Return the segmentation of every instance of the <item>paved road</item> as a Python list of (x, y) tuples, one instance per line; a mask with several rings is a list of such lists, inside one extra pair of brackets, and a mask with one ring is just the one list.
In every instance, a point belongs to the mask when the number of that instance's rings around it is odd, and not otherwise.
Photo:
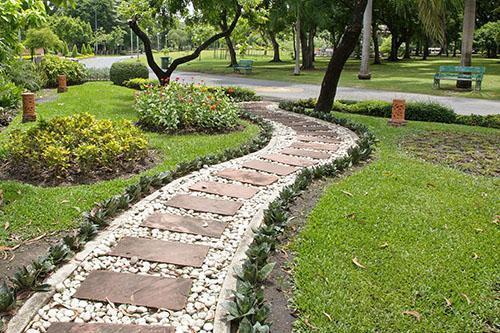
[[(245, 77), (238, 75), (216, 75), (200, 73), (176, 71), (173, 77), (178, 77), (187, 82), (203, 82), (208, 85), (234, 85), (254, 89), (258, 94), (267, 99), (274, 100), (281, 100), (303, 98), (315, 98), (319, 95), (320, 85), (305, 84), (277, 81), (264, 80)], [(436, 96), (412, 93), (395, 92), (360, 88), (339, 87), (337, 91), (337, 99), (364, 100), (371, 100), (375, 99), (382, 100), (391, 101), (396, 98), (406, 99), (408, 101), (431, 101), (452, 107), (457, 114), (478, 114), (482, 115), (493, 114), (500, 114), (500, 101), (457, 97)], [(131, 56), (120, 56), (118, 57), (98, 57), (81, 60), (86, 66), (99, 68), (110, 67), (112, 63), (129, 58)], [(154, 74), (150, 72), (150, 77), (155, 78)]]

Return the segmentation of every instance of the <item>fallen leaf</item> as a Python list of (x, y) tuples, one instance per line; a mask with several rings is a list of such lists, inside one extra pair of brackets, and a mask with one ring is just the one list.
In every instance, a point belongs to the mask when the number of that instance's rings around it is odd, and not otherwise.
[(341, 190), (342, 193), (350, 197), (353, 197), (353, 194), (347, 191)]
[(64, 203), (68, 203), (71, 201), (64, 199), (66, 200), (62, 200), (60, 203), (62, 204)]
[(6, 222), (5, 222), (4, 226), (4, 230), (6, 230), (10, 227), (10, 223), (8, 221)]
[(4, 246), (0, 246), (0, 251), (9, 251), (12, 249), (10, 247)]
[(471, 257), (475, 260), (479, 259), (480, 258), (478, 254), (477, 253), (473, 253), (473, 257)]
[(461, 297), (462, 295), (466, 300), (469, 305), (472, 304), (471, 300), (469, 298), (465, 293), (461, 293)]
[(421, 319), (421, 314), (419, 312), (412, 310), (406, 310), (408, 311), (403, 311), (402, 314), (412, 316), (418, 321), (422, 320)]
[(358, 267), (364, 269), (366, 269), (366, 267), (360, 263), (356, 257), (355, 256), (352, 260), (353, 263)]
[(380, 245), (380, 248), (385, 248), (389, 246), (388, 242), (384, 242), (384, 243)]
[(330, 320), (328, 321), (332, 321), (332, 319), (330, 315), (328, 313), (324, 312), (322, 313)]
[(445, 298), (444, 298), (446, 302), (446, 305), (449, 307), (453, 306), (452, 305), (451, 301), (449, 299)]
[(480, 228), (475, 228), (475, 231), (479, 232), (483, 232), (484, 230)]

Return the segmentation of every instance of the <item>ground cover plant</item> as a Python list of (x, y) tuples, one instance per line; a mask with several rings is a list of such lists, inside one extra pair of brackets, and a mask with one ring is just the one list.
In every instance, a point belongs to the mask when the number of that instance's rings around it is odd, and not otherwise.
[(500, 132), (487, 135), (474, 133), (460, 133), (445, 131), (422, 131), (420, 133), (406, 136), (400, 144), (400, 149), (407, 152), (412, 155), (432, 163), (441, 163), (468, 173), (496, 177), (500, 176), (500, 136)]
[[(0, 180), (4, 203), (0, 216), (0, 241), (2, 245), (11, 244), (53, 231), (66, 230), (76, 226), (83, 211), (89, 210), (95, 203), (122, 192), (128, 185), (137, 183), (141, 176), (152, 175), (171, 169), (179, 163), (192, 160), (199, 156), (219, 153), (227, 148), (234, 147), (246, 142), (258, 133), (258, 127), (243, 120), (244, 130), (223, 134), (215, 135), (201, 134), (169, 135), (157, 133), (145, 133), (151, 148), (156, 151), (161, 161), (151, 168), (129, 178), (117, 178), (92, 184), (54, 187), (50, 188), (35, 186), (11, 180)], [(58, 95), (56, 100), (38, 105), (37, 110), (39, 116), (47, 120), (57, 116), (65, 116), (87, 112), (99, 119), (117, 120), (124, 119), (137, 122), (137, 115), (133, 108), (134, 90), (114, 85), (108, 82), (93, 82), (69, 88), (68, 93)], [(18, 128), (25, 130), (35, 125), (31, 123), (22, 124), (19, 115), (10, 125), (0, 133), (0, 144), (5, 143), (10, 132)]]
[[(441, 89), (432, 89), (433, 76), (441, 65), (459, 65), (459, 57), (431, 57), (424, 61), (416, 59), (401, 60), (397, 62), (389, 62), (385, 61), (380, 65), (371, 65), (370, 70), (372, 74), (371, 80), (359, 80), (357, 76), (360, 66), (360, 61), (355, 59), (348, 59), (340, 78), (340, 86), (392, 91), (410, 92), (437, 95), (491, 99), (500, 100), (500, 66), (497, 60), (478, 57), (473, 58), (473, 66), (484, 66), (486, 70), (481, 91), (464, 92), (455, 90), (455, 81), (445, 81)], [(247, 55), (243, 58), (254, 60), (252, 74), (245, 76), (252, 78), (301, 83), (321, 84), (329, 58), (316, 56), (315, 69), (303, 71), (297, 76), (293, 75), (294, 61), (287, 57), (283, 57), (283, 61), (278, 63), (270, 62), (272, 55), (265, 55), (259, 54)], [(181, 65), (180, 70), (229, 75), (234, 75), (233, 69), (227, 66), (229, 60), (216, 57), (212, 51), (204, 51), (200, 60)], [(169, 56), (174, 58), (182, 56), (185, 52), (170, 52)], [(155, 57), (159, 58), (163, 53), (156, 53)], [(140, 59), (145, 63), (145, 57)]]
[(149, 86), (146, 90), (139, 92), (136, 96), (135, 108), (139, 115), (139, 124), (144, 128), (161, 132), (190, 131), (217, 132), (226, 132), (235, 129), (238, 124), (238, 109), (236, 105), (221, 89), (210, 89), (204, 86), (197, 86), (193, 84), (184, 84), (172, 82), (167, 86)]
[(9, 133), (9, 137), (2, 149), (3, 170), (16, 179), (38, 182), (53, 185), (63, 183), (75, 183), (116, 177), (126, 173), (134, 173), (148, 166), (148, 142), (144, 134), (128, 120), (115, 121), (107, 120), (98, 120), (88, 113), (81, 113), (72, 116), (62, 117), (55, 117), (49, 120), (42, 119), (34, 126), (25, 131), (19, 130), (14, 130)]
[(354, 331), (413, 332), (435, 332), (494, 331), (498, 329), (498, 266), (500, 250), (498, 246), (498, 178), (471, 175), (445, 165), (439, 160), (432, 164), (405, 153), (405, 136), (428, 136), (436, 132), (457, 136), (481, 135), (491, 138), (498, 137), (498, 130), (475, 127), (410, 121), (406, 127), (395, 128), (388, 126), (385, 119), (358, 115), (333, 113), (366, 125), (372, 130), (379, 141), (374, 159), (371, 163), (329, 187), (310, 215), (308, 221), (291, 246), (296, 256), (294, 267), (295, 293), (292, 301), (299, 315), (295, 324), (297, 332), (350, 332)]

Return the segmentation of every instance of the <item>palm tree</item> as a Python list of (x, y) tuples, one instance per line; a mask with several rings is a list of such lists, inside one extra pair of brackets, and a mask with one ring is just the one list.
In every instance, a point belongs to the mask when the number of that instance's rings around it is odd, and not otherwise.
[(372, 31), (371, 33), (372, 25), (372, 14), (373, 0), (368, 0), (366, 8), (364, 13), (363, 20), (363, 29), (362, 36), (363, 34), (362, 49), (362, 56), (360, 70), (358, 76), (359, 80), (370, 80), (371, 76), (369, 69), (369, 61), (370, 45), (370, 41), (372, 37)]
[[(464, 6), (463, 29), (462, 36), (461, 59), (461, 66), (471, 66), (472, 62), (472, 51), (474, 30), (476, 10), (476, 0), (464, 0)], [(471, 89), (472, 81), (457, 81), (457, 88), (464, 88)]]

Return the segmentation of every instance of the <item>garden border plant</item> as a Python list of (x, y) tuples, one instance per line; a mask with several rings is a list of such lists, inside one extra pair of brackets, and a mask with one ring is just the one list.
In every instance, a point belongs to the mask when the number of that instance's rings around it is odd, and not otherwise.
[[(79, 229), (71, 232), (58, 243), (49, 249), (47, 255), (39, 257), (29, 265), (20, 267), (15, 273), (9, 286), (4, 278), (0, 288), (0, 315), (2, 319), (8, 316), (16, 307), (18, 298), (27, 299), (32, 292), (49, 290), (50, 286), (43, 283), (44, 279), (57, 268), (68, 261), (73, 255), (82, 250), (84, 245), (96, 237), (98, 231), (105, 229), (116, 215), (124, 211), (131, 205), (169, 183), (194, 171), (199, 170), (205, 166), (219, 163), (246, 155), (261, 149), (268, 144), (272, 136), (272, 125), (261, 118), (241, 110), (240, 117), (254, 123), (260, 127), (260, 133), (249, 142), (233, 148), (229, 148), (218, 154), (212, 154), (197, 158), (189, 162), (180, 163), (172, 170), (149, 176), (142, 176), (138, 183), (129, 185), (122, 194), (117, 195), (96, 204), (92, 210), (83, 213)], [(4, 321), (0, 321), (0, 327)]]
[(247, 258), (240, 267), (235, 269), (236, 289), (232, 291), (235, 297), (224, 304), (228, 313), (225, 319), (232, 325), (237, 326), (240, 333), (270, 333), (270, 325), (267, 321), (271, 308), (265, 303), (263, 285), (276, 264), (268, 262), (271, 252), (275, 250), (278, 242), (278, 237), (286, 227), (288, 219), (288, 208), (295, 198), (310, 185), (313, 180), (325, 177), (333, 177), (350, 167), (370, 157), (376, 137), (365, 126), (346, 119), (338, 118), (329, 113), (323, 113), (298, 109), (292, 111), (300, 113), (349, 128), (357, 134), (359, 138), (356, 142), (356, 146), (349, 149), (346, 157), (338, 158), (330, 163), (310, 169), (304, 169), (297, 177), (294, 183), (285, 187), (264, 213), (263, 223), (254, 233), (253, 241), (246, 252)]
[[(463, 125), (496, 128), (500, 128), (500, 115), (458, 115), (450, 108), (434, 102), (410, 102), (406, 104), (405, 118), (409, 120), (431, 122), (460, 124)], [(332, 111), (380, 117), (391, 118), (392, 103), (379, 100), (356, 101), (345, 100), (337, 100), (333, 106)], [(314, 99), (301, 99), (294, 101), (284, 101), (280, 102), (280, 108), (290, 111), (300, 112), (304, 109), (313, 109), (316, 103)]]

